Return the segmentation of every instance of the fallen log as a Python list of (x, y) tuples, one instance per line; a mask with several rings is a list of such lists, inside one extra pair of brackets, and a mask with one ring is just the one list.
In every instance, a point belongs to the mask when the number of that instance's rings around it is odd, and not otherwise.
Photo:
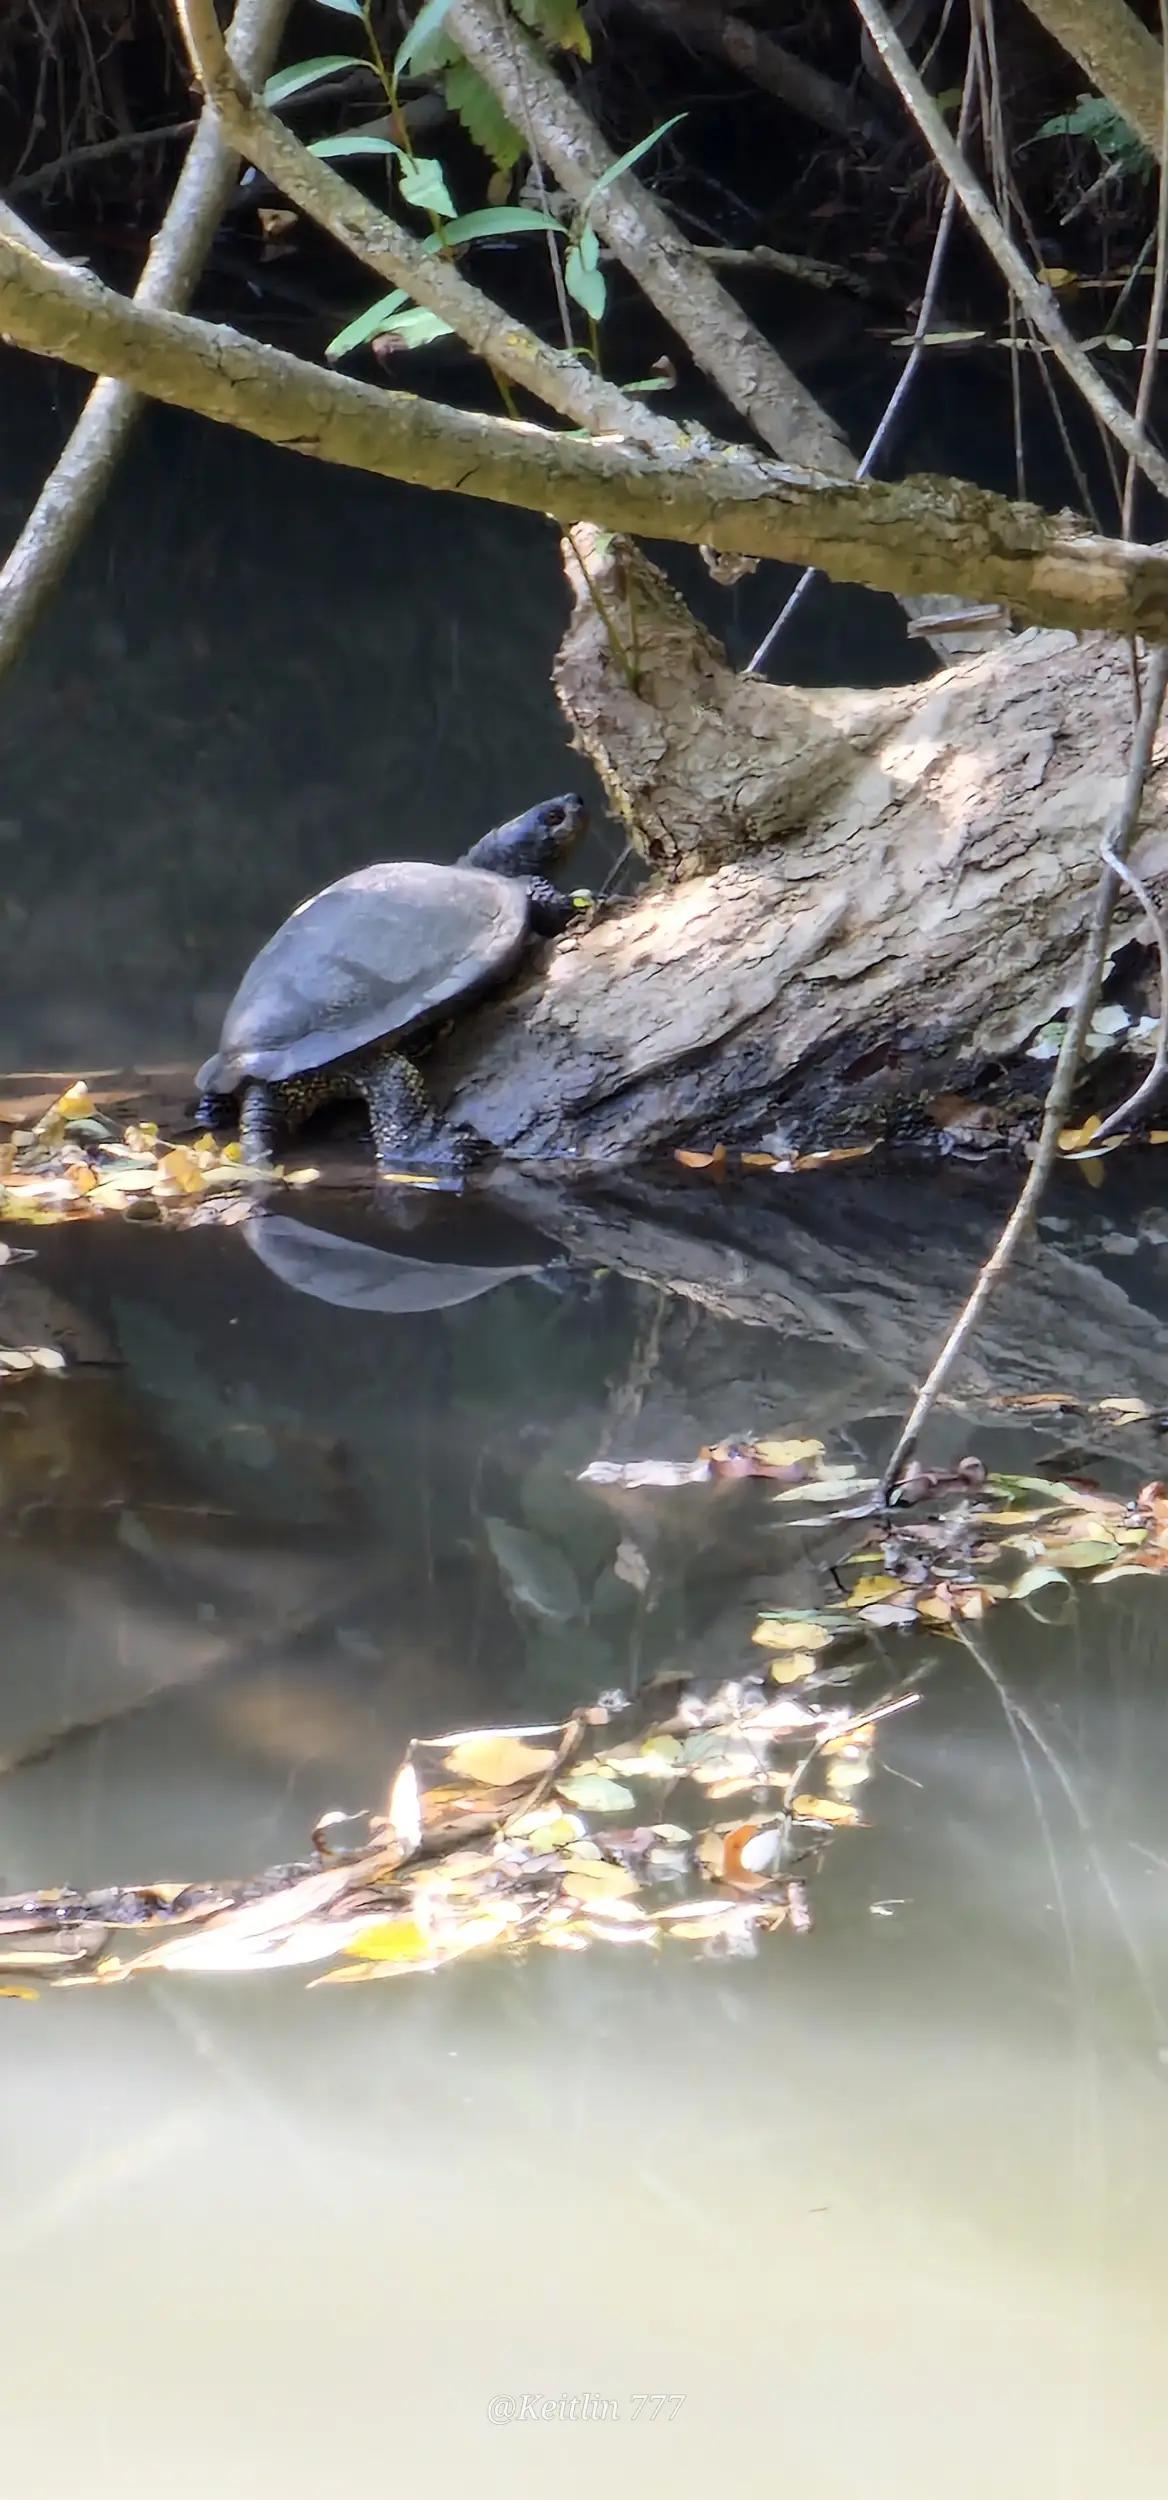
[[(826, 1136), (872, 1121), (885, 1128), (905, 1106), (1010, 1057), (1069, 997), (1103, 838), (1120, 796), (1130, 724), (1130, 670), (1124, 647), (1096, 636), (1029, 630), (923, 683), (873, 692), (779, 687), (740, 677), (657, 568), (627, 542), (578, 529), (564, 555), (575, 607), (555, 669), (560, 703), (653, 878), (642, 897), (557, 947), (531, 982), (462, 1026), (434, 1060), (435, 1089), (485, 1140), (511, 1154), (601, 1162), (704, 1136), (760, 1145), (772, 1133)], [(1167, 741), (1160, 739), (1149, 779), (1138, 865), (1155, 899), (1168, 874)], [(1129, 904), (1116, 917), (1117, 948), (1141, 926)]]

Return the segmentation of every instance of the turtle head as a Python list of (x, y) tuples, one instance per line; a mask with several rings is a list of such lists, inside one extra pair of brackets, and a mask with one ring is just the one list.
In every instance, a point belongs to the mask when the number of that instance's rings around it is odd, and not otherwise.
[(587, 829), (588, 813), (583, 799), (576, 793), (566, 793), (542, 802), (485, 835), (465, 855), (461, 864), (510, 876), (547, 877)]

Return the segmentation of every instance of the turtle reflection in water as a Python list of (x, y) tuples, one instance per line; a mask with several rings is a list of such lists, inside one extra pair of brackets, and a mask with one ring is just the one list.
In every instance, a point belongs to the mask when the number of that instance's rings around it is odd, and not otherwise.
[(531, 938), (558, 935), (576, 908), (548, 878), (588, 824), (584, 801), (571, 792), (544, 802), (484, 836), (452, 867), (409, 861), (378, 864), (342, 878), (301, 904), (255, 957), (227, 1010), (218, 1050), (199, 1071), (200, 1115), (210, 1126), (221, 1125), (238, 1097), (240, 1139), (246, 1163), (269, 1162), (279, 1136), (332, 1098), (358, 1096), (365, 1101), (379, 1166), (414, 1160), (462, 1168), (466, 1141), (434, 1114), (416, 1065), (402, 1047), (507, 979)]

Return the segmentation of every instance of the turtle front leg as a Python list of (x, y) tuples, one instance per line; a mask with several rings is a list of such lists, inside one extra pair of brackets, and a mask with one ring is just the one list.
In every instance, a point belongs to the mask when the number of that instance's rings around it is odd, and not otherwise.
[(550, 938), (560, 935), (579, 913), (581, 907), (549, 880), (542, 877), (532, 877), (527, 880), (531, 930), (537, 937)]
[(461, 1176), (468, 1161), (468, 1147), (458, 1131), (442, 1122), (431, 1103), (422, 1077), (416, 1066), (400, 1052), (383, 1051), (352, 1068), (353, 1083), (366, 1104), (378, 1166), (383, 1172), (413, 1163), (444, 1169)]

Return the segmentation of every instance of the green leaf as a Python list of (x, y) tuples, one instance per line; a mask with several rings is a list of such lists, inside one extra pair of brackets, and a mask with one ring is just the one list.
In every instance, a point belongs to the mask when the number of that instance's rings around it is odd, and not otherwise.
[(442, 219), (453, 219), (455, 214), (454, 204), (450, 197), (441, 163), (437, 159), (427, 158), (408, 159), (402, 156), (399, 180), (401, 196), (407, 203)]
[(564, 1778), (558, 1785), (560, 1794), (581, 1810), (603, 1812), (627, 1810), (635, 1805), (635, 1794), (621, 1782), (597, 1772), (583, 1770)]
[(438, 30), (451, 4), (451, 0), (424, 0), (424, 4), (399, 47), (394, 59), (393, 70), (395, 83), (414, 59), (421, 45)]
[(340, 14), (348, 15), (364, 23), (364, 12), (360, 0), (318, 0), (318, 4)]
[(409, 349), (422, 346), (451, 333), (452, 325), (425, 307), (413, 306), (379, 322), (377, 336), (393, 335), (402, 347)]
[(453, 245), (485, 238), (536, 230), (565, 232), (562, 222), (549, 214), (522, 206), (481, 209), (458, 217), (444, 229), (441, 243)]
[(551, 44), (575, 52), (587, 62), (592, 58), (591, 40), (575, 0), (515, 0), (516, 13), (535, 31)]
[(308, 152), (324, 159), (373, 155), (398, 156), (401, 152), (394, 142), (371, 133), (350, 133), (320, 139), (310, 143)]
[(396, 289), (379, 300), (363, 314), (357, 317), (328, 343), (325, 353), (329, 360), (334, 360), (367, 343), (384, 329), (389, 318), (409, 300), (404, 289)]
[(1058, 1621), (1064, 1609), (1057, 1609), (1052, 1612), (1030, 1606), (1029, 1601), (1040, 1591), (1055, 1587), (1070, 1591), (1071, 1585), (1065, 1573), (1049, 1565), (1037, 1563), (1026, 1570), (1013, 1585), (1010, 1592), (1012, 1598), (1027, 1604), (1028, 1610), (1043, 1622)]
[(371, 64), (358, 56), (344, 55), (326, 55), (303, 61), (277, 72), (268, 79), (262, 91), (262, 101), (270, 106), (341, 71), (353, 68), (371, 71)]
[(589, 192), (583, 204), (583, 214), (586, 219), (594, 200), (651, 150), (666, 133), (687, 117), (683, 113), (671, 117), (614, 161), (598, 179)]
[(647, 379), (627, 382), (620, 386), (629, 395), (641, 395), (664, 392), (674, 389), (676, 385), (674, 381), (665, 377), (652, 377)]
[[(598, 267), (587, 265), (580, 245), (573, 244), (566, 255), (564, 271), (565, 284), (568, 292), (591, 319), (598, 322), (603, 316), (607, 293), (605, 277)], [(592, 230), (585, 228), (580, 244)]]
[(1151, 154), (1112, 103), (1102, 96), (1081, 96), (1072, 110), (1052, 117), (1039, 126), (1035, 138), (1063, 135), (1083, 136), (1093, 141), (1104, 159), (1131, 169), (1151, 164)]
[(446, 101), (472, 139), (502, 172), (509, 171), (524, 152), (525, 142), (507, 118), (492, 91), (467, 61), (459, 60), (447, 73), (443, 82)]

